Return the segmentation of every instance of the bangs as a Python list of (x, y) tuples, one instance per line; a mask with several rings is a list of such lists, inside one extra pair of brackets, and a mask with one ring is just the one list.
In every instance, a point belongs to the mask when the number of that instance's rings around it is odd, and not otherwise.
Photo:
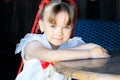
[[(56, 21), (57, 16), (60, 12), (64, 12), (65, 16), (66, 15), (65, 19), (66, 17), (65, 25), (69, 25), (73, 24), (74, 20), (74, 13), (70, 10), (72, 10), (69, 6), (63, 3), (64, 4), (59, 5), (61, 4), (57, 4), (53, 6), (48, 14), (47, 19), (48, 22), (54, 25), (56, 25), (56, 23), (57, 19)], [(47, 13), (46, 12), (46, 14), (47, 14)]]
[[(54, 13), (53, 12), (49, 15), (48, 22), (51, 23), (51, 24), (56, 25), (57, 23), (56, 22), (57, 21), (57, 16), (60, 12), (57, 13)], [(63, 13), (67, 16), (65, 16), (65, 23), (64, 23), (65, 25), (70, 25), (71, 24), (71, 19), (70, 19), (69, 14), (67, 14), (66, 12)], [(61, 11), (62, 12), (62, 11)]]

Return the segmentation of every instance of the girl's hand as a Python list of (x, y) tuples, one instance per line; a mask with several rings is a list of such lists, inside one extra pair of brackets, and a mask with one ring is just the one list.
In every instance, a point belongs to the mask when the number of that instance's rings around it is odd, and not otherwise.
[(110, 56), (107, 51), (107, 50), (101, 47), (102, 46), (98, 46), (89, 50), (90, 52), (91, 58), (106, 58), (110, 57)]

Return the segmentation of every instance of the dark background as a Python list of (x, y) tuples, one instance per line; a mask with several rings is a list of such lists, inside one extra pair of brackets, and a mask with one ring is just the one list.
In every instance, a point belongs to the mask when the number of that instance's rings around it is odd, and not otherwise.
[[(8, 43), (6, 42), (14, 44), (18, 43), (21, 38), (27, 33), (31, 31), (31, 28), (33, 24), (33, 22), (35, 18), (36, 13), (38, 9), (38, 6), (41, 0), (0, 0), (0, 27), (1, 25), (0, 34), (1, 38), (0, 40), (0, 44), (1, 44), (7, 43), (6, 44)], [(78, 16), (79, 18), (92, 19), (106, 20), (113, 21), (120, 21), (120, 0), (75, 0), (76, 3), (78, 7), (78, 12), (79, 12)]]
[[(1, 45), (0, 52), (0, 66), (2, 66), (1, 70), (0, 71), (0, 80), (14, 80), (15, 76), (17, 73), (18, 68), (20, 63), (20, 59), (21, 59), (19, 54), (17, 55), (14, 54), (15, 49), (16, 45), (25, 34), (31, 31), (31, 28), (33, 24), (33, 22), (35, 18), (36, 13), (38, 9), (38, 6), (41, 1), (42, 0), (0, 0), (0, 38), (0, 47)], [(109, 21), (116, 22), (114, 21), (120, 22), (120, 0), (75, 0), (76, 3), (78, 7), (78, 13), (79, 11), (78, 18), (81, 19), (87, 19), (96, 20)], [(119, 24), (118, 27), (120, 26)], [(120, 40), (120, 37), (119, 38)]]

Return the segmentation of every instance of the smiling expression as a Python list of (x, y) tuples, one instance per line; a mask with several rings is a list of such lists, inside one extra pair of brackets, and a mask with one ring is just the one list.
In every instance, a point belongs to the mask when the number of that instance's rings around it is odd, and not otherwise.
[(68, 41), (68, 40), (70, 37), (72, 29), (72, 25), (66, 25), (66, 23), (67, 23), (69, 18), (67, 13), (66, 13), (63, 11), (59, 12), (56, 16), (55, 21), (56, 19), (56, 24), (54, 24), (50, 23), (47, 19), (44, 19), (42, 22), (42, 27), (41, 25), (42, 32), (43, 30), (49, 42), (52, 46), (53, 48), (57, 48), (61, 45), (67, 41)]

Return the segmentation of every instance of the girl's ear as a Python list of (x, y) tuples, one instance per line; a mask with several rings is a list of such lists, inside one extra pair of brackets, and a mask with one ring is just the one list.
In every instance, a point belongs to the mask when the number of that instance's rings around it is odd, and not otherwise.
[(43, 21), (41, 20), (38, 21), (39, 28), (42, 34), (44, 32)]

